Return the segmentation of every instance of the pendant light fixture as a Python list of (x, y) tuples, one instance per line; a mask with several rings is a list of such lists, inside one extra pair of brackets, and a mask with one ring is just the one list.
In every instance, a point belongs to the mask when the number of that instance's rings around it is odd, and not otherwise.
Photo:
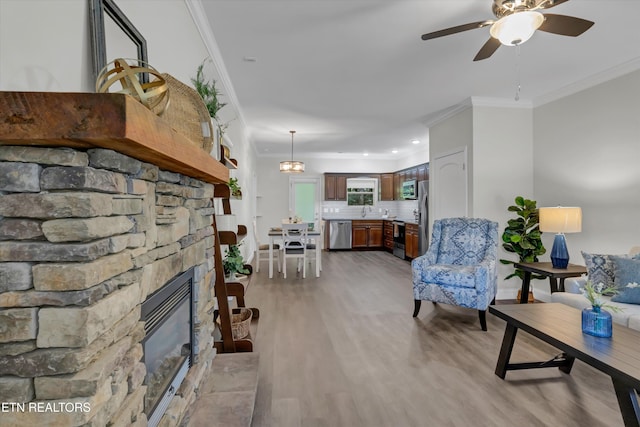
[(285, 173), (300, 173), (304, 172), (305, 167), (304, 162), (298, 161), (293, 161), (293, 139), (296, 132), (295, 130), (291, 130), (291, 161), (280, 161), (280, 172)]

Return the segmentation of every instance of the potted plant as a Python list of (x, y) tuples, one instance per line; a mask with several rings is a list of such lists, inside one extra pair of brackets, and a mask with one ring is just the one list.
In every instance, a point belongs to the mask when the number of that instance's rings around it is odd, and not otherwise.
[[(515, 198), (515, 204), (508, 207), (508, 212), (515, 212), (518, 218), (510, 219), (502, 235), (503, 247), (507, 252), (518, 254), (518, 261), (504, 259), (500, 259), (501, 264), (514, 264), (517, 262), (538, 262), (538, 257), (546, 252), (541, 239), (542, 232), (539, 229), (539, 221), (538, 210), (536, 206), (536, 201), (523, 198), (519, 196)], [(504, 279), (506, 280), (516, 276), (523, 280), (524, 272), (517, 268)], [(538, 275), (532, 275), (531, 279), (540, 279), (545, 277)]]
[(197, 68), (196, 78), (192, 78), (191, 80), (196, 90), (202, 98), (211, 117), (218, 123), (217, 112), (227, 104), (220, 101), (219, 97), (221, 94), (216, 87), (216, 81), (214, 80), (209, 81), (204, 79), (203, 70), (206, 61), (204, 61)]
[(238, 179), (236, 178), (231, 177), (229, 180), (228, 185), (230, 189), (231, 193), (231, 196), (238, 198), (242, 198), (242, 193), (240, 185), (238, 183)]
[(226, 276), (234, 281), (236, 273), (249, 274), (250, 271), (245, 267), (243, 258), (241, 253), (239, 249), (239, 245), (230, 245), (225, 251), (225, 257), (223, 260), (223, 268)]

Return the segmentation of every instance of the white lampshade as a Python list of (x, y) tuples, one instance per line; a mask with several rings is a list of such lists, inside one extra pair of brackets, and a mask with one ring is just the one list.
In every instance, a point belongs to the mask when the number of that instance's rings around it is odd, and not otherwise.
[(581, 232), (582, 220), (582, 213), (580, 207), (541, 207), (539, 210), (539, 229), (544, 232), (567, 233), (572, 233)]
[(280, 172), (291, 173), (300, 173), (304, 172), (305, 166), (303, 162), (290, 160), (292, 161), (281, 161), (280, 164)]
[(542, 24), (545, 18), (543, 14), (533, 11), (523, 11), (514, 13), (503, 17), (493, 24), (490, 29), (491, 36), (499, 40), (504, 45), (512, 46), (521, 44), (527, 41)]

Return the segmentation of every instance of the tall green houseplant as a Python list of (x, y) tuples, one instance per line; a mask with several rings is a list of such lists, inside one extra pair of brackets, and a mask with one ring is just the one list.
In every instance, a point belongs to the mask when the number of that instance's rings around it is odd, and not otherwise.
[[(515, 204), (508, 207), (508, 212), (514, 212), (518, 217), (514, 219), (510, 219), (502, 235), (503, 247), (507, 252), (517, 254), (519, 258), (518, 261), (503, 259), (499, 260), (503, 264), (514, 264), (517, 262), (537, 262), (539, 256), (546, 252), (541, 239), (542, 232), (539, 229), (539, 216), (535, 201), (519, 196), (515, 198)], [(521, 270), (516, 268), (513, 273), (508, 275), (505, 280), (515, 277), (523, 278), (525, 273)], [(542, 278), (542, 276), (534, 275), (531, 277), (537, 279)]]

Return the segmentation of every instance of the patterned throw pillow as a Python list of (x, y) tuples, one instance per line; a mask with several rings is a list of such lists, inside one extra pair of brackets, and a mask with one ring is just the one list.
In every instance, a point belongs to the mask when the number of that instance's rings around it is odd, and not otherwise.
[[(615, 287), (615, 269), (612, 257), (618, 255), (592, 254), (581, 251), (587, 268), (589, 281), (595, 284), (603, 283), (605, 287)], [(630, 257), (627, 255), (620, 255), (617, 257), (628, 258)]]
[(640, 259), (636, 258), (630, 258), (611, 256), (614, 265), (616, 286), (620, 293), (613, 296), (611, 300), (618, 302), (636, 304), (640, 304)]

